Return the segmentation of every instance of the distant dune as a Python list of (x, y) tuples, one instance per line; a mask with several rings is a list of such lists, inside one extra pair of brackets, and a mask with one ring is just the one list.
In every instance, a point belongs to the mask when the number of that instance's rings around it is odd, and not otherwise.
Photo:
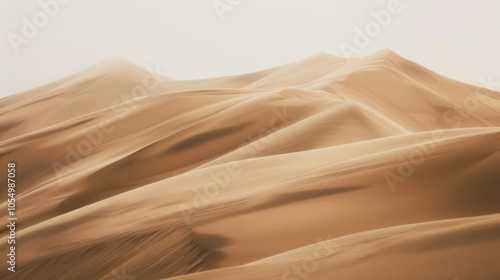
[[(321, 53), (298, 62), (250, 74), (202, 80), (176, 81), (121, 60), (110, 61), (39, 88), (0, 99), (0, 165), (3, 170), (11, 160), (17, 164), (18, 265), (16, 273), (9, 272), (3, 260), (0, 279), (141, 279), (291, 279), (458, 279), (500, 279), (500, 93), (451, 80), (386, 50), (358, 59), (344, 59)], [(7, 244), (8, 228), (2, 226), (0, 233), (2, 248)], [(2, 191), (0, 209), (7, 209), (6, 191)], [(6, 176), (1, 174), (0, 185), (7, 186)], [(7, 212), (2, 210), (0, 219), (6, 222)]]

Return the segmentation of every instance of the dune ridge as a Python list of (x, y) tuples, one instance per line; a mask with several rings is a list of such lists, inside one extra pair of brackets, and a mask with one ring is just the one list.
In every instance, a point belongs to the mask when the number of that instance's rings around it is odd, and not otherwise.
[[(14, 276), (2, 263), (1, 279), (178, 279), (454, 279), (495, 279), (500, 277), (497, 261), (500, 248), (500, 174), (500, 93), (451, 80), (402, 57), (388, 49), (359, 59), (344, 59), (321, 53), (297, 62), (249, 74), (201, 80), (177, 81), (122, 60), (112, 60), (35, 89), (0, 99), (0, 164), (15, 161), (19, 178), (17, 193), (19, 271)], [(0, 228), (0, 242), (6, 244), (8, 228)], [(7, 200), (2, 196), (0, 208), (7, 209)], [(1, 176), (0, 184), (5, 185), (7, 180)]]

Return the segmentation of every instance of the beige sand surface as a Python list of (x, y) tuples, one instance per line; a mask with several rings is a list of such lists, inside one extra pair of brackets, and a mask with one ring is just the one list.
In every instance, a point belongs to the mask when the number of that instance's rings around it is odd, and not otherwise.
[[(121, 60), (113, 60), (47, 85), (0, 100), (0, 167), (13, 160), (17, 163), (18, 271), (14, 274), (7, 271), (5, 261), (1, 262), (0, 279), (227, 279), (500, 279), (500, 93), (453, 81), (387, 50), (359, 59), (344, 59), (321, 53), (298, 62), (246, 75), (191, 81), (175, 81)], [(3, 257), (8, 231), (3, 226), (0, 231)], [(0, 209), (7, 209), (5, 191), (2, 191)], [(6, 177), (1, 175), (0, 184), (6, 186)], [(1, 211), (0, 219), (6, 221), (6, 211)]]

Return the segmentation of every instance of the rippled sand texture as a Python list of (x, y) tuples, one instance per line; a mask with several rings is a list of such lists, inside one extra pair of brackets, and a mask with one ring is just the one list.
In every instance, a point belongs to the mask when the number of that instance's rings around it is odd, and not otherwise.
[[(141, 279), (350, 279), (486, 279), (500, 279), (500, 93), (467, 85), (444, 77), (387, 50), (359, 59), (346, 60), (322, 53), (298, 62), (247, 75), (191, 81), (174, 81), (124, 61), (114, 60), (41, 87), (0, 100), (0, 163), (3, 170), (9, 160), (17, 162), (18, 194), (18, 272), (11, 274), (2, 260), (1, 279)], [(5, 248), (8, 228), (2, 227), (0, 244)], [(3, 191), (1, 209), (7, 209), (6, 196)], [(6, 221), (6, 211), (1, 211), (0, 220)], [(6, 186), (6, 178), (1, 175), (1, 186)]]

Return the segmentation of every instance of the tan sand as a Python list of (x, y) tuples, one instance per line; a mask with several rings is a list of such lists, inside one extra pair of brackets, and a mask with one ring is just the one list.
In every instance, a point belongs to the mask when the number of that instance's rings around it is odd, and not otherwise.
[[(386, 50), (360, 59), (342, 59), (322, 53), (298, 62), (246, 75), (191, 81), (174, 81), (121, 60), (113, 60), (47, 85), (0, 100), (0, 167), (15, 160), (18, 174), (18, 272), (11, 274), (2, 261), (0, 279), (327, 279), (500, 279), (500, 126), (500, 93), (451, 80)], [(3, 227), (0, 232), (2, 246), (7, 243), (7, 228)], [(3, 194), (0, 209), (8, 208)], [(7, 181), (2, 174), (0, 184), (5, 187)], [(0, 218), (6, 221), (4, 210)]]

